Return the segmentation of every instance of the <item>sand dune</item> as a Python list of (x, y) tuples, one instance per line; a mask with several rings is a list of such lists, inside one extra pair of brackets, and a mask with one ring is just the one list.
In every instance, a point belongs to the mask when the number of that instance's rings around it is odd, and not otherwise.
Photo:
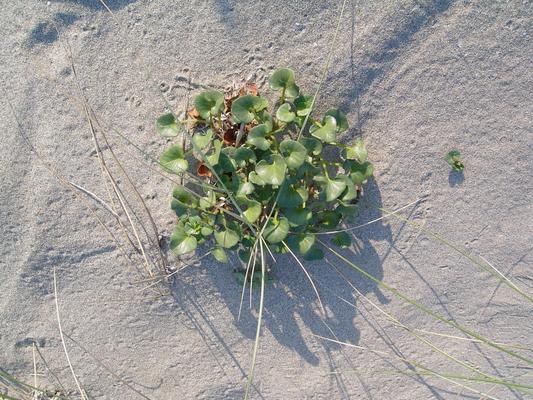
[[(160, 299), (140, 290), (139, 276), (72, 191), (59, 184), (25, 142), (21, 133), (65, 178), (104, 198), (107, 194), (68, 54), (71, 49), (81, 90), (108, 133), (112, 147), (136, 183), (164, 238), (170, 234), (175, 219), (168, 206), (171, 183), (145, 166), (139, 153), (111, 130), (118, 131), (156, 158), (168, 144), (155, 133), (154, 121), (165, 109), (165, 98), (178, 112), (185, 108), (189, 88), (191, 97), (206, 87), (219, 88), (251, 78), (268, 94), (267, 76), (279, 66), (295, 69), (299, 86), (311, 94), (319, 82), (341, 5), (335, 1), (185, 1), (109, 0), (110, 14), (98, 0), (4, 1), (0, 13), (2, 97), (0, 111), (0, 200), (0, 367), (32, 384), (32, 342), (36, 343), (52, 368), (75, 398), (79, 398), (60, 341), (54, 306), (53, 269), (57, 271), (59, 304), (64, 331), (141, 392), (153, 399), (242, 399), (255, 331), (257, 303), (237, 322), (240, 292), (229, 267), (207, 258), (177, 275), (169, 296)], [(421, 198), (402, 214), (474, 254), (483, 256), (530, 295), (532, 291), (532, 172), (533, 10), (528, 1), (353, 1), (348, 0), (331, 66), (316, 107), (319, 112), (336, 105), (347, 114), (351, 128), (342, 138), (346, 143), (358, 136), (364, 137), (377, 173), (365, 190), (371, 202), (393, 210)], [(315, 335), (336, 339), (413, 360), (443, 372), (471, 375), (391, 323), (360, 298), (325, 261), (308, 264), (328, 310), (324, 325), (312, 289), (298, 265), (282, 256), (274, 267), (276, 282), (267, 287), (264, 327), (256, 373), (254, 399), (451, 399), (477, 395), (442, 379), (401, 375), (392, 365), (407, 371), (405, 364), (370, 352), (326, 342)], [(351, 259), (373, 275), (439, 313), (498, 342), (533, 347), (532, 305), (457, 253), (398, 219), (388, 218), (354, 231), (357, 239)], [(531, 384), (531, 375), (523, 363), (476, 343), (426, 334), (434, 344), (492, 374)], [(443, 334), (462, 335), (406, 305), (385, 290), (331, 258), (365, 296), (411, 327)], [(81, 383), (94, 399), (132, 399), (140, 397), (111, 376), (75, 344), (67, 340), (72, 363)], [(526, 394), (497, 385), (462, 382), (501, 399), (527, 398)], [(442, 157), (453, 148), (461, 150), (466, 167), (464, 176), (451, 172)], [(375, 208), (362, 209), (358, 225), (383, 216)], [(54, 381), (40, 363), (39, 385), (54, 387)], [(144, 219), (141, 204), (129, 190), (128, 199)]]

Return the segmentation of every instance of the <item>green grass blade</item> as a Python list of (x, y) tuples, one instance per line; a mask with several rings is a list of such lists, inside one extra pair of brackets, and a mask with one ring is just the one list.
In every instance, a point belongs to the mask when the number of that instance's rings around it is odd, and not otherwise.
[(450, 326), (451, 326), (465, 334), (481, 341), (488, 345), (530, 365), (533, 364), (533, 360), (529, 358), (507, 349), (501, 345), (494, 342), (462, 326), (454, 321), (449, 320), (414, 300), (404, 295), (396, 289), (386, 284), (361, 268), (320, 240), (316, 239), (321, 243), (332, 253), (351, 267), (380, 286), (387, 290), (400, 299), (410, 304), (432, 317)]
[(448, 240), (443, 238), (436, 233), (413, 221), (394, 212), (381, 207), (376, 207), (377, 209), (402, 221), (416, 228), (428, 236), (447, 246), (461, 255), (465, 258), (481, 268), (485, 271), (523, 297), (533, 303), (533, 297), (523, 291), (504, 275), (491, 265), (487, 263), (491, 268), (489, 268), (482, 263), (473, 256), (463, 249)]

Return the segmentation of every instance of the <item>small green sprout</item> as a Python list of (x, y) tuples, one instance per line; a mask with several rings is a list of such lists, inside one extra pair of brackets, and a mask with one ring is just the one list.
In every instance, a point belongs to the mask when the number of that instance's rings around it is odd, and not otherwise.
[(460, 152), (456, 150), (451, 150), (445, 157), (446, 162), (456, 171), (459, 172), (463, 172), (464, 168), (464, 165), (460, 159), (461, 154), (460, 153)]
[[(342, 223), (356, 216), (364, 184), (373, 175), (373, 165), (367, 160), (368, 156), (363, 139), (358, 139), (348, 145), (340, 143), (338, 135), (348, 130), (348, 120), (340, 110), (330, 109), (320, 118), (311, 117), (313, 97), (301, 93), (292, 70), (281, 69), (274, 72), (269, 81), (270, 87), (280, 94), (274, 108), (270, 108), (267, 99), (260, 96), (254, 84), (252, 90), (243, 89), (226, 92), (208, 91), (199, 94), (194, 101), (194, 109), (188, 110), (186, 119), (177, 121), (173, 114), (165, 114), (156, 122), (157, 131), (165, 138), (175, 137), (187, 126), (191, 139), (187, 148), (174, 143), (160, 156), (160, 163), (165, 172), (191, 177), (190, 185), (174, 187), (171, 198), (171, 206), (178, 220), (171, 236), (170, 247), (177, 255), (193, 252), (199, 245), (208, 244), (215, 261), (227, 263), (231, 252), (238, 255), (244, 266), (248, 265), (259, 231), (272, 252), (283, 254), (289, 251), (302, 255), (305, 260), (319, 260), (325, 255), (315, 233), (336, 230)], [(331, 242), (342, 248), (348, 247), (352, 241), (347, 233), (338, 233)], [(256, 265), (246, 279), (254, 282), (260, 275)], [(233, 273), (243, 283), (246, 276), (243, 269)]]

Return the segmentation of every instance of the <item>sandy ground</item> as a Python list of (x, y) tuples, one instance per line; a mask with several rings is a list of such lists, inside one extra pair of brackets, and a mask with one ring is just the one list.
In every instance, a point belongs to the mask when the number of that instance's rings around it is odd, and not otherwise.
[[(206, 260), (184, 271), (172, 287), (174, 295), (161, 300), (140, 292), (135, 276), (106, 234), (81, 204), (51, 176), (24, 143), (5, 96), (10, 99), (21, 125), (35, 147), (70, 179), (105, 198), (90, 131), (84, 117), (64, 45), (70, 44), (83, 92), (104, 124), (118, 130), (156, 157), (167, 144), (154, 133), (154, 119), (166, 109), (162, 95), (178, 110), (185, 108), (188, 76), (192, 76), (193, 95), (204, 87), (220, 87), (250, 76), (262, 85), (272, 69), (285, 66), (295, 69), (300, 86), (309, 93), (316, 88), (341, 4), (335, 1), (188, 1), (108, 0), (114, 18), (95, 0), (3, 1), (0, 10), (0, 77), (5, 90), (0, 99), (0, 202), (0, 367), (31, 383), (31, 343), (36, 341), (53, 370), (77, 398), (59, 338), (54, 309), (53, 268), (57, 270), (63, 328), (114, 371), (152, 399), (241, 399), (255, 331), (256, 312), (248, 309), (237, 323), (240, 289), (230, 273), (232, 267)], [(348, 1), (332, 65), (318, 104), (319, 112), (337, 104), (347, 114), (352, 127), (343, 140), (363, 135), (377, 174), (365, 191), (368, 201), (393, 209), (421, 198), (417, 206), (406, 209), (404, 215), (492, 262), (526, 291), (532, 293), (532, 177), (533, 7), (529, 1), (353, 1)], [(300, 269), (288, 258), (281, 257), (274, 267), (277, 281), (267, 287), (265, 324), (257, 366), (255, 399), (452, 399), (481, 397), (441, 379), (401, 375), (387, 360), (394, 360), (394, 352), (440, 371), (470, 374), (389, 322), (355, 294), (324, 261), (308, 264), (328, 311), (325, 327), (313, 293)], [(532, 306), (452, 250), (397, 220), (387, 219), (355, 231), (356, 244), (347, 256), (383, 281), (446, 316), (496, 341), (533, 347)], [(173, 218), (167, 202), (171, 184), (139, 163), (136, 151), (112, 135), (116, 153), (123, 159), (165, 236), (172, 230)], [(490, 374), (532, 384), (533, 376), (523, 363), (467, 341), (430, 335), (424, 337), (462, 360), (468, 360)], [(329, 256), (365, 296), (411, 327), (442, 333), (461, 334), (430, 319)], [(132, 399), (139, 398), (68, 341), (73, 365), (84, 387), (96, 399)], [(461, 150), (466, 167), (464, 177), (452, 173), (441, 157), (453, 147)], [(528, 398), (516, 391), (485, 384), (471, 384), (501, 399)], [(392, 354), (390, 358), (324, 341), (312, 335), (334, 336), (339, 340)], [(363, 209), (358, 224), (382, 216), (373, 208)], [(38, 382), (48, 386), (54, 381), (42, 375)], [(338, 296), (357, 304), (357, 310), (342, 301)]]

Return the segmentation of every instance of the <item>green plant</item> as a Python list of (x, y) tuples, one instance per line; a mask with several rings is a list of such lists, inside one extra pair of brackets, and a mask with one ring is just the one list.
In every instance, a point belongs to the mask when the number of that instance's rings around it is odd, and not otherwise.
[(459, 151), (455, 150), (451, 150), (450, 152), (446, 154), (445, 159), (445, 160), (453, 169), (454, 170), (458, 172), (462, 172), (464, 169), (464, 165), (460, 159), (461, 155)]
[[(168, 138), (186, 131), (190, 133), (190, 147), (173, 144), (161, 155), (160, 164), (167, 172), (189, 176), (194, 187), (176, 186), (172, 193), (171, 206), (179, 219), (171, 236), (170, 247), (178, 256), (194, 251), (198, 245), (209, 241), (214, 244), (211, 253), (219, 262), (227, 262), (227, 249), (236, 251), (244, 263), (249, 263), (259, 231), (272, 252), (285, 253), (290, 250), (300, 253), (307, 260), (323, 258), (323, 253), (315, 239), (315, 233), (334, 229), (358, 213), (357, 203), (362, 193), (362, 186), (373, 173), (373, 166), (367, 159), (367, 151), (363, 140), (357, 139), (350, 147), (341, 143), (338, 136), (349, 128), (346, 116), (338, 109), (329, 109), (321, 119), (309, 118), (314, 97), (301, 93), (292, 70), (284, 68), (275, 71), (269, 80), (270, 88), (279, 92), (279, 98), (272, 111), (266, 98), (260, 96), (255, 85), (249, 84), (237, 91), (233, 90), (227, 92), (207, 91), (199, 94), (194, 100), (194, 109), (189, 111), (186, 119), (179, 121), (172, 113), (164, 115), (157, 120), (157, 129), (162, 136)], [(349, 245), (349, 235), (339, 235), (332, 242), (342, 247)]]

